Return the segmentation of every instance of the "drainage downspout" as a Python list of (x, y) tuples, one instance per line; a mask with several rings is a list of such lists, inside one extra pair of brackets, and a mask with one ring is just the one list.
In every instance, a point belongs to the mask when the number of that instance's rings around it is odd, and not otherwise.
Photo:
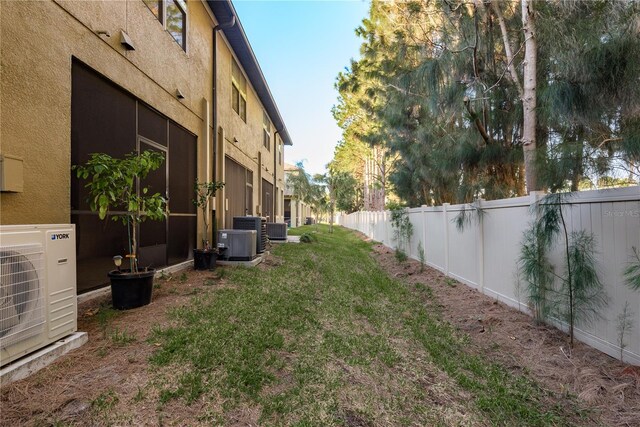
[(279, 146), (277, 136), (280, 131), (276, 130), (274, 134), (274, 142), (273, 175), (273, 189), (274, 187), (273, 196), (273, 210), (274, 210), (273, 214), (274, 218), (273, 217), (273, 222), (277, 222), (277, 216), (278, 208), (277, 201), (278, 197), (277, 178), (277, 158)]
[[(229, 22), (216, 25), (213, 29), (212, 52), (212, 71), (213, 75), (212, 80), (212, 110), (213, 118), (212, 122), (213, 128), (213, 175), (212, 180), (217, 182), (217, 164), (218, 136), (219, 132), (218, 127), (217, 91), (217, 32), (221, 30), (225, 30), (234, 26), (236, 22), (236, 17), (232, 16)], [(214, 242), (217, 238), (216, 229), (217, 219), (214, 214), (212, 225), (213, 239), (210, 241)], [(221, 201), (222, 210), (225, 206), (225, 200)], [(224, 191), (222, 191), (222, 195), (224, 195)]]

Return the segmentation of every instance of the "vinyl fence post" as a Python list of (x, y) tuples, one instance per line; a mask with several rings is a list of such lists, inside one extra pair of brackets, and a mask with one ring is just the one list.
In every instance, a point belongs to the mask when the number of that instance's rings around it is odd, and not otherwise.
[(389, 240), (388, 229), (389, 225), (388, 222), (389, 220), (388, 211), (385, 210), (384, 213), (384, 238), (385, 238), (384, 242), (385, 246), (389, 247)]
[(478, 270), (478, 285), (482, 293), (484, 293), (484, 224), (482, 212), (482, 205), (483, 199), (479, 198), (477, 201), (478, 216), (477, 237)]
[(427, 255), (426, 247), (427, 237), (427, 216), (426, 211), (427, 205), (422, 205), (421, 208), (421, 217), (423, 233), (422, 240), (422, 248), (423, 250), (425, 263), (426, 263)]
[(449, 203), (443, 203), (443, 220), (444, 234), (443, 232), (444, 238), (444, 272), (445, 276), (449, 276), (449, 235), (448, 220), (448, 216), (447, 212), (450, 205)]

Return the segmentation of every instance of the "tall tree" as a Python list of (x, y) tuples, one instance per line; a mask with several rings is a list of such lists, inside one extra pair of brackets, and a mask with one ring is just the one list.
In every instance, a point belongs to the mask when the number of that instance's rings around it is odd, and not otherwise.
[[(490, 199), (524, 195), (528, 191), (544, 188), (554, 191), (577, 189), (587, 175), (598, 183), (600, 177), (625, 169), (632, 175), (640, 162), (639, 63), (640, 30), (638, 1), (512, 1), (420, 0), (405, 2), (372, 1), (369, 15), (355, 32), (363, 39), (360, 58), (338, 76), (339, 102), (333, 113), (343, 130), (343, 147), (333, 160), (347, 171), (342, 153), (360, 145), (369, 150), (380, 147), (391, 162), (386, 188), (393, 190), (402, 200), (413, 205), (467, 202), (479, 197)], [(355, 170), (364, 177), (367, 159), (364, 154)]]
[(523, 123), (522, 144), (524, 152), (524, 158), (526, 178), (526, 183), (528, 192), (539, 190), (536, 166), (536, 141), (537, 118), (536, 114), (537, 98), (537, 60), (538, 56), (537, 47), (537, 40), (536, 23), (534, 4), (534, 0), (521, 0), (523, 30), (525, 39), (524, 43), (525, 47), (525, 54), (523, 66), (523, 90), (522, 94), (523, 114)]

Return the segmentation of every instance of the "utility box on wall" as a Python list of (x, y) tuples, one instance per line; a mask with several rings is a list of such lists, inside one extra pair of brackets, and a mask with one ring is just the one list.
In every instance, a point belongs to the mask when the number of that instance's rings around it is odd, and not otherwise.
[(0, 192), (23, 192), (23, 159), (14, 156), (4, 155), (0, 154)]

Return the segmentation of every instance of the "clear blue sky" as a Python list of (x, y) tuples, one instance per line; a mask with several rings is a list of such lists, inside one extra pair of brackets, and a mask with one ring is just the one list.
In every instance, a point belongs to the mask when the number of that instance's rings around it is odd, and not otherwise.
[(233, 0), (235, 8), (293, 141), (293, 147), (285, 148), (285, 161), (289, 163), (303, 162), (308, 173), (324, 173), (325, 166), (333, 157), (334, 147), (341, 138), (341, 132), (331, 115), (331, 107), (336, 104), (338, 94), (334, 87), (337, 74), (350, 64), (350, 59), (358, 57), (361, 40), (356, 37), (354, 30), (367, 15), (369, 3), (361, 0), (347, 1), (273, 1)]

